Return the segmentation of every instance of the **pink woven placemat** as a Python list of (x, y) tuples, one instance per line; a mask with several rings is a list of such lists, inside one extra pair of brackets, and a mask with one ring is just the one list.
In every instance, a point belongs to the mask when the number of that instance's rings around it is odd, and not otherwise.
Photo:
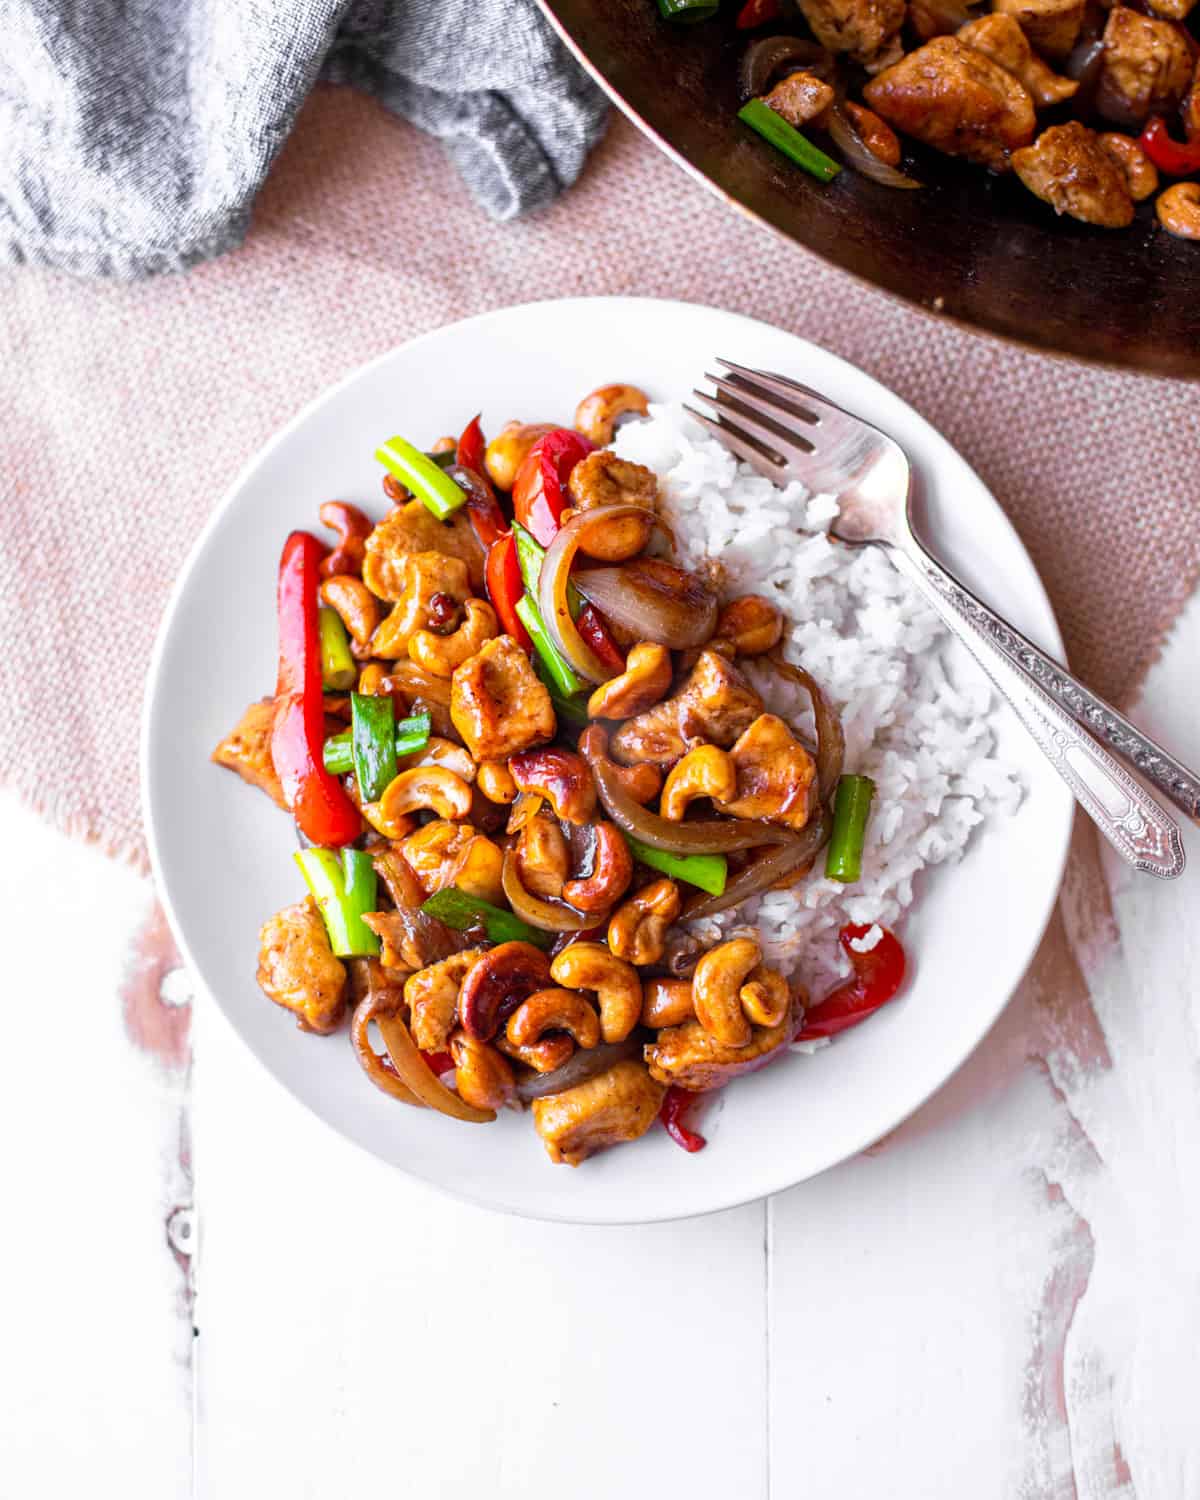
[[(706, 301), (768, 320), (827, 346), (886, 382), (936, 424), (980, 472), (1017, 525), (1053, 597), (1075, 669), (1100, 692), (1121, 702), (1137, 686), (1200, 569), (1200, 508), (1192, 502), (1200, 440), (1196, 387), (1072, 366), (943, 326), (860, 285), (727, 210), (618, 119), (578, 187), (542, 214), (500, 228), (485, 221), (432, 142), (352, 92), (323, 89), (311, 99), (262, 196), (244, 249), (185, 276), (132, 285), (80, 282), (30, 269), (5, 273), (0, 283), (0, 498), (0, 692), (10, 708), (0, 727), (0, 775), (64, 828), (138, 862), (145, 859), (137, 797), (137, 713), (148, 656), (170, 583), (206, 516), (245, 459), (298, 408), (352, 368), (412, 335), (489, 307), (570, 294), (633, 293)], [(51, 723), (59, 730), (30, 753), (30, 726)]]

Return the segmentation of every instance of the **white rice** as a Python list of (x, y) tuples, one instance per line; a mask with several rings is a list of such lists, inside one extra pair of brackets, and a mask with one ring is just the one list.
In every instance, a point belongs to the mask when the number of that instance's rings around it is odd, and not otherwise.
[[(960, 672), (946, 628), (877, 548), (852, 549), (830, 541), (826, 533), (838, 503), (794, 483), (781, 490), (738, 461), (676, 404), (651, 406), (649, 420), (623, 425), (613, 446), (621, 456), (653, 468), (662, 480), (663, 514), (675, 533), (681, 563), (690, 566), (715, 558), (725, 569), (725, 598), (752, 591), (777, 600), (789, 622), (784, 635), (784, 655), (813, 674), (841, 715), (846, 737), (846, 770), (872, 776), (876, 785), (860, 881), (848, 887), (819, 876), (823, 863), (794, 891), (770, 892), (736, 910), (695, 925), (709, 944), (737, 929), (757, 929), (767, 962), (802, 979), (816, 996), (849, 969), (835, 939), (845, 922), (899, 928), (919, 874), (927, 867), (959, 859), (978, 824), (1017, 809), (1022, 793), (1017, 773), (995, 757), (990, 686), (970, 662)], [(771, 670), (746, 663), (747, 674), (771, 709), (812, 734), (812, 721), (804, 691)]]

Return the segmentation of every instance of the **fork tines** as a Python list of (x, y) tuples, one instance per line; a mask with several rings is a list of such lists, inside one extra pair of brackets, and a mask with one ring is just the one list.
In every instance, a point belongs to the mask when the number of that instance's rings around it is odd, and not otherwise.
[(695, 388), (693, 395), (715, 413), (715, 418), (688, 405), (685, 409), (715, 435), (728, 448), (770, 479), (779, 479), (779, 472), (791, 461), (814, 450), (814, 444), (795, 424), (816, 428), (821, 422), (820, 411), (812, 408), (815, 392), (782, 376), (756, 371), (723, 359), (716, 360), (729, 374), (720, 376), (707, 371), (705, 377), (715, 388), (716, 395)]

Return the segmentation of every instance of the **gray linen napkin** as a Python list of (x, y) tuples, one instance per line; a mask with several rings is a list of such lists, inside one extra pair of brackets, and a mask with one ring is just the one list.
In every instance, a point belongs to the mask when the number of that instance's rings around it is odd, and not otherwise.
[[(317, 77), (359, 87), (440, 139), (486, 212), (501, 221), (541, 205), (575, 180), (605, 124), (604, 98), (562, 47), (531, 0), (0, 0), (0, 260), (48, 264), (78, 274), (131, 278), (188, 267), (237, 246), (246, 232), (253, 199)], [(403, 213), (403, 181), (397, 182), (396, 207)]]

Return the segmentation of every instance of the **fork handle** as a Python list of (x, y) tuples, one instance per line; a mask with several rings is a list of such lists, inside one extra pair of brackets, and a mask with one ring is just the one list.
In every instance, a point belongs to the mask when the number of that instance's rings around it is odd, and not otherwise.
[(935, 560), (911, 534), (893, 552), (894, 561), (919, 589), (1000, 690), (1071, 791), (1121, 857), (1134, 868), (1167, 879), (1181, 874), (1185, 860), (1179, 828), (1172, 818), (1089, 732), (1089, 726), (1192, 817), (1200, 810), (1200, 784), (1195, 776), (987, 607)]

